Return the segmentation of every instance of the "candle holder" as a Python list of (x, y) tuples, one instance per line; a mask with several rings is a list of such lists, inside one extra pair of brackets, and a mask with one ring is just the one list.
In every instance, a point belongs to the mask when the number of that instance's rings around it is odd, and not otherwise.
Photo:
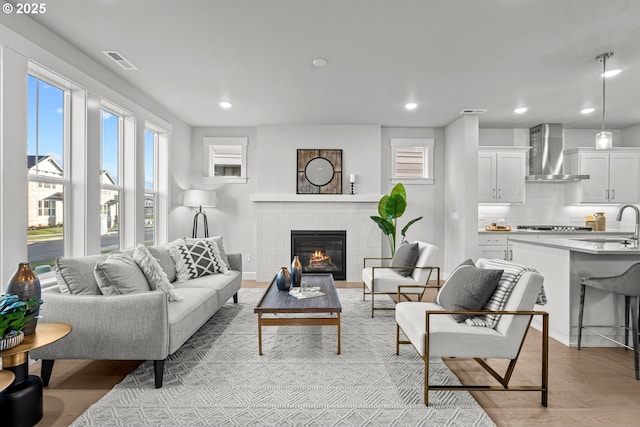
[(356, 183), (352, 182), (350, 184), (350, 193), (351, 195), (355, 195), (355, 190), (354, 188), (355, 184)]

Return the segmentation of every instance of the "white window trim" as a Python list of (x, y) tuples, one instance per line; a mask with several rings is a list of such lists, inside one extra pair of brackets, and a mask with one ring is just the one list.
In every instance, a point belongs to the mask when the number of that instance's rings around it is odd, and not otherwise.
[[(204, 157), (204, 170), (203, 182), (206, 184), (233, 183), (247, 183), (247, 153), (248, 137), (203, 137)], [(218, 146), (221, 145), (230, 145), (241, 146), (242, 152), (241, 177), (228, 177), (214, 176), (213, 167), (214, 166), (211, 160), (211, 152), (213, 146)]]
[[(391, 183), (402, 183), (406, 185), (416, 184), (417, 185), (429, 185), (434, 184), (435, 180), (433, 173), (435, 139), (431, 138), (390, 138), (391, 154)], [(396, 147), (422, 147), (425, 149), (424, 170), (424, 178), (400, 178), (396, 176)]]

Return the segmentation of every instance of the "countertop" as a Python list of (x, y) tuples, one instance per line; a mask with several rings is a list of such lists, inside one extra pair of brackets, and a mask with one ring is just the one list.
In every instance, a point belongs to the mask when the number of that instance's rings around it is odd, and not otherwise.
[[(604, 255), (635, 254), (640, 255), (640, 248), (631, 246), (631, 245), (626, 246), (619, 242), (615, 242), (607, 241), (613, 237), (606, 238), (602, 238), (602, 241), (584, 241), (585, 237), (569, 238), (541, 238), (537, 240), (520, 239), (516, 237), (508, 239), (512, 242), (549, 247), (590, 254)], [(591, 240), (597, 240), (599, 236), (593, 236), (596, 238)]]
[(631, 230), (617, 230), (595, 231), (549, 231), (527, 230), (518, 230), (514, 228), (510, 231), (487, 231), (484, 229), (479, 229), (477, 233), (486, 234), (505, 235), (509, 235), (509, 236), (518, 234), (527, 235), (535, 234), (544, 235), (563, 235), (575, 233), (576, 234), (588, 234), (597, 236), (600, 235), (633, 235), (635, 231)]

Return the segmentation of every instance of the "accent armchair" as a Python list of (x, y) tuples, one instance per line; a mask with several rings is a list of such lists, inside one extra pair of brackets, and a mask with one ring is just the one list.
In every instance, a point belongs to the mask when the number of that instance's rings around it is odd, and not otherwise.
[[(393, 310), (393, 307), (375, 307), (375, 294), (381, 294), (394, 295), (398, 294), (398, 286), (403, 284), (403, 291), (401, 296), (410, 301), (409, 294), (417, 295), (420, 301), (428, 287), (439, 288), (440, 282), (440, 268), (435, 266), (435, 259), (438, 252), (438, 247), (428, 243), (418, 241), (419, 254), (415, 266), (367, 266), (368, 262), (378, 261), (379, 263), (393, 258), (364, 258), (362, 275), (363, 287), (363, 301), (366, 300), (366, 295), (371, 295), (371, 315), (373, 319), (375, 310)], [(429, 286), (428, 283), (434, 271), (436, 272), (436, 286)], [(399, 272), (409, 269), (414, 271), (408, 276), (403, 276)]]
[[(436, 303), (420, 302), (400, 302), (396, 307), (397, 334), (396, 339), (396, 354), (400, 355), (400, 344), (411, 344), (424, 361), (424, 402), (428, 407), (428, 390), (463, 390), (486, 391), (494, 390), (541, 391), (541, 404), (547, 407), (548, 385), (548, 314), (544, 311), (532, 311), (542, 289), (543, 277), (536, 272), (526, 271), (519, 277), (505, 303), (503, 310), (489, 311), (478, 311), (446, 310)], [(444, 357), (473, 358), (494, 378), (499, 382), (500, 386), (482, 385), (437, 385), (429, 384), (429, 357)], [(541, 386), (511, 386), (509, 383), (522, 348), (533, 315), (542, 315)], [(501, 315), (494, 328), (479, 326), (472, 326), (464, 322), (458, 323), (451, 314), (462, 314), (480, 316), (489, 314)], [(502, 377), (484, 359), (506, 359), (510, 361), (505, 373)], [(478, 268), (484, 268), (488, 260), (480, 258), (476, 264)], [(402, 290), (401, 285), (398, 290), (398, 296)], [(407, 339), (401, 339), (403, 334)]]

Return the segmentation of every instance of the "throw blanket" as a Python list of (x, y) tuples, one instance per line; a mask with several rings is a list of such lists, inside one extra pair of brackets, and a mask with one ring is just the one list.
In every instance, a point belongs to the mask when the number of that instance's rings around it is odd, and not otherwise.
[[(504, 271), (497, 287), (493, 295), (483, 308), (483, 310), (492, 311), (502, 311), (515, 285), (526, 271), (537, 272), (535, 269), (525, 266), (502, 260), (495, 259), (487, 262), (484, 268), (491, 269), (495, 269)], [(490, 314), (489, 315), (477, 316), (465, 320), (466, 324), (473, 326), (479, 326), (493, 328), (496, 326), (502, 315)], [(547, 301), (543, 286), (542, 286), (537, 298), (536, 304), (541, 305), (546, 305)]]

